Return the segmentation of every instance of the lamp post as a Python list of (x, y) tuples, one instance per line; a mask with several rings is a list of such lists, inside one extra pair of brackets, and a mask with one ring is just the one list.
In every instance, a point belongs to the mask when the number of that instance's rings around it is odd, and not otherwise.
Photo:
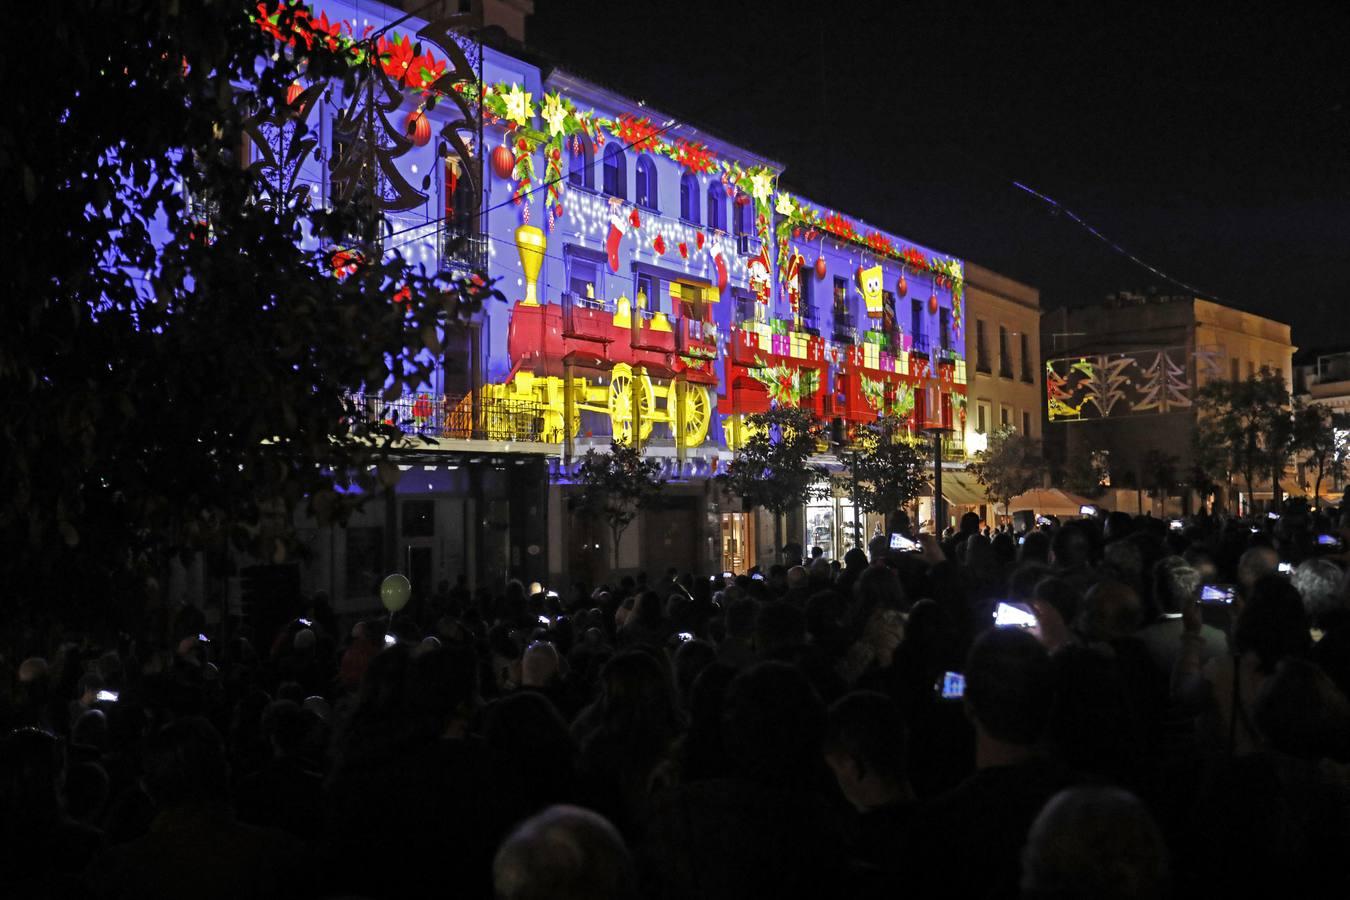
[(935, 535), (940, 541), (944, 527), (945, 515), (945, 500), (942, 494), (942, 442), (943, 436), (951, 432), (952, 428), (938, 424), (930, 424), (921, 430), (932, 435), (933, 441), (934, 469), (934, 513)]

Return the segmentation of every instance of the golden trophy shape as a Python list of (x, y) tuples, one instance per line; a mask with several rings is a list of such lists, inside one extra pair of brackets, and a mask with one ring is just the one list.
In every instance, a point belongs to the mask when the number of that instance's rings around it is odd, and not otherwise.
[(543, 261), (547, 240), (542, 230), (537, 227), (529, 225), (522, 225), (515, 230), (515, 242), (526, 278), (526, 294), (522, 304), (528, 306), (537, 306), (537, 280)]

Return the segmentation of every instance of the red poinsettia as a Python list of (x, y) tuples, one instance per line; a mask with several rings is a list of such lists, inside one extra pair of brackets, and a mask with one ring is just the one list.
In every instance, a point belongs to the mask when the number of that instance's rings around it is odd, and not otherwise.
[(692, 142), (682, 139), (678, 139), (673, 146), (672, 156), (675, 161), (693, 173), (707, 173), (715, 170), (715, 153), (700, 142)]
[(447, 65), (446, 61), (436, 59), (429, 51), (415, 57), (408, 71), (407, 83), (410, 87), (419, 88), (428, 88), (438, 80), (444, 73)]
[(628, 114), (624, 114), (619, 116), (613, 129), (614, 134), (623, 142), (640, 152), (658, 149), (659, 142), (658, 135), (659, 129), (655, 127), (647, 117), (637, 118)]
[(868, 247), (881, 254), (890, 255), (894, 254), (894, 244), (888, 237), (876, 232), (872, 232), (867, 235), (865, 242)]
[(383, 36), (377, 38), (377, 52), (380, 64), (386, 75), (401, 83), (406, 83), (414, 60), (413, 41), (405, 35), (395, 35), (392, 42)]
[(831, 213), (822, 220), (821, 226), (827, 231), (841, 238), (852, 239), (856, 238), (856, 229), (850, 221), (837, 213)]

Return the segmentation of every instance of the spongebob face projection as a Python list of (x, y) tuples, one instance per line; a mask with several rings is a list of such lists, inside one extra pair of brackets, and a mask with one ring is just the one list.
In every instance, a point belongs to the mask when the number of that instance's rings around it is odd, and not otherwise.
[(874, 318), (880, 317), (882, 313), (883, 297), (883, 269), (879, 264), (868, 269), (859, 271), (859, 283), (864, 299), (868, 316)]

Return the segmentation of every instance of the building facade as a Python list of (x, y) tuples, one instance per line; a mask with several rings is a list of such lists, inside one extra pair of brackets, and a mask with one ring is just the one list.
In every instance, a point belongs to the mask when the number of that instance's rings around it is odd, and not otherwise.
[[(1243, 380), (1265, 367), (1282, 374), (1287, 384), (1292, 384), (1292, 346), (1289, 325), (1200, 298), (1122, 294), (1098, 305), (1053, 310), (1041, 316), (1041, 350), (1045, 358), (1047, 449), (1060, 468), (1097, 453), (1104, 464), (1110, 490), (1103, 502), (1112, 508), (1162, 515), (1184, 513), (1195, 508), (1195, 496), (1183, 486), (1193, 463), (1196, 391), (1215, 380)], [(1255, 491), (1256, 499), (1269, 499), (1272, 493), (1269, 483)], [(1159, 478), (1159, 460), (1166, 461), (1174, 477)]]
[[(1038, 290), (969, 262), (966, 271), (968, 309), (971, 323), (966, 343), (969, 400), (965, 432), (966, 449), (972, 454), (986, 448), (989, 435), (1006, 426), (1039, 441), (1043, 432), (1043, 392), (1041, 388), (1040, 321), (1040, 299)], [(996, 513), (991, 504), (982, 504), (979, 510), (987, 521), (992, 521)]]
[[(981, 269), (976, 288), (964, 262), (780, 186), (782, 165), (559, 68), (544, 68), (514, 45), (487, 46), (470, 33), (423, 23), (376, 4), (335, 2), (313, 6), (340, 43), (380, 30), (378, 64), (399, 90), (398, 106), (387, 108), (380, 186), (397, 188), (380, 253), (396, 249), (415, 263), (486, 271), (507, 298), (484, 309), (464, 334), (449, 336), (436, 376), (415, 395), (389, 403), (373, 391), (354, 397), (365, 411), (414, 432), (398, 487), (373, 501), (345, 531), (306, 527), (315, 559), (305, 582), (352, 608), (371, 604), (380, 571), (405, 570), (419, 593), (463, 575), (472, 587), (512, 576), (545, 582), (605, 575), (612, 557), (607, 529), (569, 513), (570, 484), (582, 455), (617, 442), (638, 442), (669, 482), (663, 509), (646, 513), (623, 534), (618, 566), (720, 571), (771, 562), (775, 539), (765, 517), (745, 512), (713, 480), (748, 438), (748, 417), (779, 405), (808, 408), (832, 436), (818, 461), (835, 472), (856, 429), (889, 415), (916, 437), (940, 430), (955, 502), (983, 500), (959, 475), (971, 430), (966, 364), (974, 326), (969, 304), (979, 302), (987, 327), (1007, 330), (1011, 378), (992, 370), (985, 394), (993, 414), (1035, 431), (1036, 366), (1027, 381), (1024, 359), (1035, 358), (1034, 291)], [(320, 153), (298, 173), (321, 199), (341, 190), (341, 163), (356, 151), (343, 127), (346, 98), (339, 83), (295, 85), (299, 113), (318, 137)], [(834, 496), (790, 517), (790, 539), (838, 557), (876, 523), (854, 513), (847, 496)], [(335, 275), (343, 255), (357, 250), (334, 247)]]
[[(1350, 350), (1338, 348), (1301, 351), (1295, 355), (1293, 367), (1294, 394), (1304, 403), (1321, 405), (1346, 421), (1350, 421)], [(1299, 460), (1296, 482), (1311, 496), (1317, 490), (1323, 503), (1340, 503), (1347, 485), (1345, 479), (1333, 472), (1329, 477), (1325, 475), (1318, 491), (1316, 467), (1310, 459)], [(1343, 444), (1350, 443), (1350, 435), (1338, 430), (1337, 437)]]

